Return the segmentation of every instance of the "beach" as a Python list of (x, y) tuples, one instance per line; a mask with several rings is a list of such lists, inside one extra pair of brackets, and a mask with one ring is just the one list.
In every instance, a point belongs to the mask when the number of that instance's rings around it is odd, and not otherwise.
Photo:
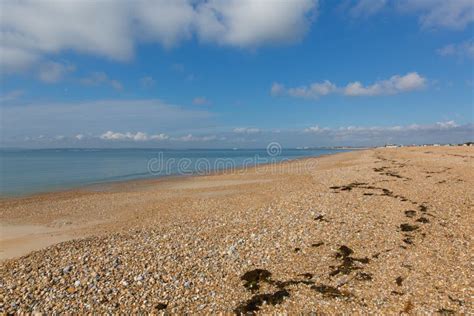
[(470, 147), (406, 147), (362, 150), (198, 176), (140, 180), (0, 200), (1, 237), (0, 312), (87, 313), (145, 312), (150, 313), (317, 313), (375, 313), (390, 314), (453, 313), (468, 314), (473, 312), (472, 262), (474, 227), (473, 207), (474, 187), (474, 149)]

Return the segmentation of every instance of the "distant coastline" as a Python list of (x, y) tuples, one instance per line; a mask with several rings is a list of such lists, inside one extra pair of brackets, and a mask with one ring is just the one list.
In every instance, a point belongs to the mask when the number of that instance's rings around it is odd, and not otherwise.
[[(246, 163), (246, 167), (319, 156), (354, 150), (353, 148), (322, 148), (300, 149), (284, 149), (272, 156), (268, 154), (266, 149), (209, 149), (205, 150), (199, 149), (178, 150), (168, 149), (111, 149), (107, 148), (27, 149), (2, 149), (0, 158), (3, 167), (1, 171), (2, 181), (0, 185), (0, 198), (26, 197), (35, 194), (64, 191), (76, 189), (86, 189), (129, 181), (157, 179), (166, 177), (189, 176), (215, 173), (228, 169), (238, 170)], [(158, 174), (151, 173), (148, 167), (150, 160), (157, 158), (162, 153), (164, 165), (173, 160), (173, 166)], [(223, 164), (217, 165), (218, 159), (222, 160)], [(187, 165), (185, 171), (179, 164)], [(208, 169), (202, 170), (203, 166)]]

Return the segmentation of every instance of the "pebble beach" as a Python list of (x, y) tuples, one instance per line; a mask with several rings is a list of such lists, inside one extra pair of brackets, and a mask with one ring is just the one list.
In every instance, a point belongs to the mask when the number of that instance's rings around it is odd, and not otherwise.
[(65, 313), (240, 314), (367, 314), (474, 314), (473, 294), (472, 239), (474, 235), (474, 149), (470, 147), (414, 147), (404, 148), (363, 150), (206, 175), (171, 179), (134, 181), (110, 185), (98, 190), (89, 188), (0, 200), (0, 216), (2, 225), (0, 275), (0, 313)]

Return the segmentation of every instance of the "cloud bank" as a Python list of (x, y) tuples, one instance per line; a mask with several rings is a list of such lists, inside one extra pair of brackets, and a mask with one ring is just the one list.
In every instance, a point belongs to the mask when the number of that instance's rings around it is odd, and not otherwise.
[(400, 11), (406, 13), (414, 13), (419, 15), (419, 22), (422, 28), (433, 28), (462, 29), (474, 21), (474, 3), (470, 0), (453, 0), (449, 1), (443, 0), (402, 0), (395, 2), (396, 8)]
[(313, 83), (307, 86), (303, 86), (290, 88), (286, 88), (283, 84), (275, 83), (271, 86), (270, 93), (273, 96), (288, 96), (297, 98), (314, 99), (331, 94), (342, 94), (348, 96), (374, 96), (399, 94), (421, 89), (426, 86), (427, 79), (415, 72), (411, 72), (404, 75), (395, 75), (385, 80), (376, 81), (375, 83), (365, 86), (360, 81), (351, 82), (343, 87), (338, 87), (333, 83), (327, 80), (319, 83)]
[(186, 0), (87, 1), (27, 0), (22, 1), (6, 0), (2, 2), (2, 17), (0, 21), (0, 66), (3, 72), (14, 72), (24, 70), (48, 56), (65, 51), (69, 51), (100, 56), (119, 61), (124, 61), (132, 59), (137, 43), (158, 43), (168, 48), (194, 36), (201, 41), (236, 47), (253, 48), (266, 44), (283, 44), (300, 40), (306, 33), (317, 14), (318, 0), (294, 0), (290, 1), (268, 0), (206, 0), (202, 1)]
[[(217, 133), (209, 133), (201, 132), (197, 134), (181, 131), (169, 133), (160, 132), (148, 133), (144, 131), (111, 131), (92, 133), (83, 129), (80, 134), (60, 134), (56, 135), (38, 134), (32, 134), (22, 137), (21, 144), (36, 147), (128, 147), (193, 148), (265, 148), (268, 143), (278, 141), (284, 148), (328, 146), (339, 146), (343, 145), (358, 146), (375, 146), (390, 143), (404, 144), (443, 143), (461, 143), (474, 140), (474, 127), (473, 123), (459, 124), (453, 120), (421, 125), (421, 124), (385, 126), (358, 126), (322, 127), (315, 125), (299, 130), (268, 130), (253, 128), (237, 128), (223, 130)], [(167, 130), (165, 127), (160, 130)]]
[(474, 22), (474, 3), (470, 0), (355, 0), (357, 1), (347, 2), (345, 6), (349, 15), (353, 18), (366, 18), (381, 12), (384, 9), (392, 9), (396, 12), (404, 14), (413, 14), (417, 15), (420, 26), (425, 29), (440, 28), (454, 30), (461, 30), (467, 27), (470, 23)]
[[(0, 134), (5, 138), (16, 138), (34, 135), (103, 135), (105, 139), (159, 139), (160, 133), (151, 133), (157, 130), (187, 133), (194, 129), (208, 128), (214, 125), (213, 120), (214, 114), (201, 108), (188, 109), (167, 103), (157, 99), (143, 99), (117, 100), (111, 99), (98, 101), (43, 103), (32, 103), (17, 105), (4, 103), (1, 110), (3, 117), (7, 118), (0, 126)], [(106, 131), (139, 131), (149, 134), (123, 133), (123, 135), (111, 132), (107, 135)]]
[(472, 40), (468, 40), (461, 43), (453, 44), (449, 44), (437, 50), (437, 52), (439, 55), (444, 57), (449, 56), (456, 56), (462, 58), (469, 58), (474, 59), (474, 39), (470, 39)]

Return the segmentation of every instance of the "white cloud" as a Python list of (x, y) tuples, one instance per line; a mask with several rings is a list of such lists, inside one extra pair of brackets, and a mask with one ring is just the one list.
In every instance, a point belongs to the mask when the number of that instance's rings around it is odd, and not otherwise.
[(152, 135), (148, 138), (151, 140), (158, 140), (156, 141), (168, 140), (169, 138), (169, 136), (163, 133), (161, 133), (156, 135)]
[(196, 24), (199, 38), (204, 41), (210, 41), (233, 46), (246, 47), (256, 47), (268, 43), (284, 43), (293, 42), (301, 39), (308, 29), (316, 13), (318, 6), (318, 0), (273, 1), (263, 0), (212, 0), (204, 2), (197, 6)]
[(12, 90), (0, 96), (0, 103), (13, 101), (19, 98), (23, 95), (24, 95), (24, 90)]
[(55, 62), (44, 62), (39, 67), (38, 76), (40, 80), (46, 83), (54, 83), (60, 81), (66, 74), (75, 70), (75, 66), (70, 64), (66, 64)]
[(196, 35), (200, 40), (226, 45), (241, 47), (256, 47), (269, 43), (286, 43), (301, 39), (308, 29), (316, 14), (318, 4), (317, 0), (272, 1), (268, 0), (207, 0), (203, 1), (187, 0), (88, 1), (26, 0), (22, 1), (4, 0), (2, 4), (2, 18), (0, 22), (0, 68), (6, 72), (23, 71), (46, 56), (66, 51), (71, 51), (105, 57), (115, 60), (124, 61), (133, 58), (135, 46), (140, 43), (158, 43), (165, 47), (171, 47)]
[(241, 127), (239, 128), (234, 128), (233, 131), (234, 133), (239, 134), (257, 134), (261, 132), (261, 130), (257, 128)]
[(154, 86), (156, 82), (155, 81), (151, 76), (145, 76), (140, 79), (140, 83), (143, 88), (150, 88)]
[(312, 83), (312, 85), (293, 88), (290, 88), (286, 91), (289, 96), (296, 97), (312, 99), (316, 99), (320, 97), (320, 96), (324, 96), (333, 93), (337, 91), (337, 87), (332, 83), (327, 80), (321, 83)]
[(419, 21), (423, 28), (434, 28), (438, 27), (452, 29), (463, 29), (468, 25), (474, 21), (474, 4), (472, 0), (401, 0), (396, 3), (399, 10), (403, 12), (420, 14)]
[(118, 91), (119, 91), (123, 90), (123, 86), (120, 81), (114, 79), (110, 79), (106, 73), (102, 72), (93, 72), (87, 77), (80, 79), (80, 83), (84, 85), (95, 86), (108, 85), (114, 89)]
[(207, 98), (203, 97), (195, 97), (192, 102), (194, 103), (192, 104), (199, 105), (209, 105), (210, 103), (210, 102)]
[(455, 121), (451, 120), (452, 121), (438, 122), (435, 125), (440, 128), (442, 129), (446, 129), (455, 128), (459, 126)]
[(384, 8), (387, 3), (387, 0), (359, 0), (356, 4), (349, 9), (349, 13), (352, 17), (356, 18), (363, 17), (368, 17), (376, 13), (377, 13)]
[(321, 128), (317, 125), (303, 129), (303, 133), (323, 133), (336, 135), (361, 134), (371, 133), (372, 134), (383, 133), (387, 132), (394, 133), (414, 132), (419, 131), (435, 131), (455, 129), (461, 127), (455, 121), (451, 120), (449, 121), (439, 122), (429, 125), (422, 125), (414, 124), (403, 126), (398, 125), (392, 126), (349, 126), (334, 128)]
[(437, 53), (442, 56), (453, 56), (473, 58), (474, 60), (474, 40), (471, 39), (458, 44), (449, 44), (437, 50)]
[(380, 12), (385, 8), (394, 8), (400, 13), (418, 15), (419, 24), (424, 28), (440, 28), (455, 29), (462, 30), (474, 21), (474, 4), (472, 0), (394, 0), (390, 1), (386, 0), (357, 0), (352, 6), (350, 2), (346, 2), (342, 7), (348, 10), (349, 15), (354, 18), (367, 17)]
[(379, 126), (351, 126), (331, 128), (319, 128), (318, 126), (310, 127), (301, 131), (300, 139), (306, 139), (307, 143), (312, 144), (316, 143), (321, 144), (362, 145), (382, 145), (388, 143), (408, 144), (419, 143), (460, 143), (470, 141), (474, 132), (474, 124), (459, 125), (453, 121), (444, 121), (425, 125), (413, 124), (409, 125)]
[(154, 135), (153, 131), (159, 126), (160, 130), (165, 133), (185, 133), (215, 126), (214, 114), (201, 108), (186, 109), (179, 106), (168, 104), (156, 99), (124, 99), (118, 100), (111, 99), (105, 100), (78, 102), (37, 102), (25, 103), (18, 107), (12, 102), (3, 102), (1, 112), (3, 117), (7, 118), (0, 125), (0, 134), (6, 138), (18, 137), (28, 135), (76, 135), (80, 132), (85, 135), (100, 135), (106, 131), (137, 131), (146, 132), (150, 135)]
[(291, 88), (286, 88), (283, 84), (277, 83), (273, 83), (270, 92), (272, 96), (278, 96), (287, 95), (292, 97), (312, 99), (316, 99), (322, 96), (337, 92), (337, 88), (334, 84), (327, 80), (320, 83), (313, 83), (308, 86), (303, 86)]
[(216, 140), (219, 138), (215, 135), (199, 136), (195, 136), (192, 134), (188, 134), (184, 136), (171, 138), (171, 139), (175, 141), (186, 142), (207, 142)]
[(317, 99), (322, 96), (338, 93), (341, 93), (347, 96), (368, 96), (389, 95), (402, 93), (420, 89), (426, 86), (426, 79), (414, 71), (403, 76), (395, 75), (386, 80), (378, 81), (371, 85), (365, 86), (358, 81), (349, 83), (345, 87), (341, 88), (327, 80), (320, 83), (313, 83), (308, 86), (303, 86), (291, 88), (287, 88), (283, 85), (279, 83), (273, 83), (270, 92), (272, 96), (283, 96), (285, 95), (298, 98), (313, 99)]
[(153, 140), (156, 141), (161, 141), (169, 139), (169, 136), (163, 133), (155, 135), (148, 135), (147, 133), (141, 132), (135, 132), (137, 133), (130, 132), (122, 133), (110, 131), (106, 132), (99, 137), (103, 140), (126, 141), (135, 141), (140, 142)]
[(328, 130), (327, 128), (322, 128), (317, 125), (315, 126), (309, 127), (305, 129), (304, 130), (305, 133), (320, 133), (324, 132)]
[(276, 83), (276, 82), (272, 84), (270, 93), (271, 93), (272, 96), (277, 96), (284, 95), (285, 93), (285, 86), (279, 83)]
[(412, 91), (425, 87), (426, 79), (415, 72), (411, 72), (403, 76), (397, 75), (392, 76), (390, 79), (386, 80), (378, 81), (371, 85), (365, 87), (359, 82), (353, 82), (348, 84), (344, 89), (344, 94), (350, 96), (366, 96), (389, 95)]
[[(474, 132), (474, 127), (473, 123), (459, 124), (452, 120), (448, 120), (424, 125), (418, 124), (382, 126), (358, 126), (322, 127), (315, 125), (299, 130), (279, 130), (278, 135), (271, 129), (258, 133), (249, 138), (244, 135), (234, 133), (228, 130), (223, 130), (218, 134), (207, 134), (202, 129), (198, 134), (190, 133), (191, 129), (181, 131), (173, 134), (183, 136), (170, 136), (164, 133), (158, 134), (130, 129), (135, 132), (116, 132), (112, 129), (106, 132), (93, 133), (88, 126), (87, 132), (80, 134), (53, 131), (49, 131), (45, 134), (22, 130), (23, 133), (16, 137), (16, 144), (23, 144), (27, 141), (31, 146), (46, 147), (77, 146), (77, 140), (85, 140), (83, 144), (95, 146), (114, 147), (123, 146), (125, 141), (128, 146), (147, 147), (166, 146), (172, 148), (220, 148), (224, 145), (231, 147), (253, 147), (259, 146), (263, 148), (276, 138), (285, 148), (298, 146), (365, 145), (379, 145), (387, 143), (399, 143), (403, 144), (422, 143), (460, 143), (472, 140), (472, 136)], [(4, 144), (14, 144), (11, 138), (1, 138)]]

